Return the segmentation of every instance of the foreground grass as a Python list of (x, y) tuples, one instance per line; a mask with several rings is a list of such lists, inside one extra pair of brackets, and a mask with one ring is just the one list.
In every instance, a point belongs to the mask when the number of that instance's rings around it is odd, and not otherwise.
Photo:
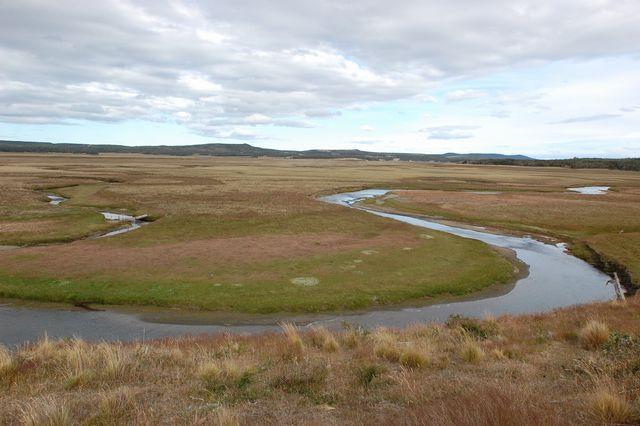
[(636, 424), (640, 419), (640, 364), (640, 299), (632, 298), (626, 303), (601, 303), (532, 316), (479, 319), (452, 318), (446, 325), (416, 325), (402, 330), (380, 329), (370, 332), (352, 328), (339, 332), (317, 329), (303, 332), (291, 325), (283, 325), (284, 333), (249, 337), (226, 335), (136, 343), (89, 343), (79, 340), (57, 341), (47, 340), (12, 350), (0, 349), (0, 424), (186, 424), (288, 424), (292, 423), (335, 424), (446, 424), (475, 425), (508, 424)]

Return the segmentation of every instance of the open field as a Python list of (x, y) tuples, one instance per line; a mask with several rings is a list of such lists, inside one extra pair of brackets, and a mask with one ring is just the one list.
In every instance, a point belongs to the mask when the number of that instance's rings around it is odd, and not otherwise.
[(55, 342), (48, 340), (12, 351), (0, 350), (0, 423), (51, 424), (298, 424), (433, 424), (437, 425), (636, 424), (640, 419), (640, 299), (633, 297), (625, 304), (611, 302), (578, 307), (540, 315), (479, 320), (453, 319), (446, 325), (418, 325), (402, 330), (378, 330), (367, 332), (354, 329), (333, 333), (320, 329), (302, 334), (287, 326), (284, 333), (249, 337), (227, 335), (129, 344), (91, 344), (76, 340)]
[[(426, 239), (423, 231), (364, 213), (316, 201), (315, 194), (420, 176), (425, 168), (406, 164), (353, 161), (115, 156), (3, 155), (0, 159), (0, 176), (9, 196), (2, 199), (1, 245), (29, 244), (33, 246), (0, 252), (0, 292), (2, 296), (78, 303), (141, 304), (242, 312), (303, 312), (361, 308), (407, 300), (466, 294), (512, 279), (513, 267), (508, 260), (484, 244), (436, 232)], [(70, 240), (93, 234), (106, 225), (97, 211), (121, 209), (131, 214), (150, 214), (155, 221), (137, 231), (112, 238), (42, 246), (32, 244)], [(70, 199), (57, 207), (46, 204), (42, 188)]]
[[(318, 202), (315, 195), (365, 187), (405, 188), (386, 202), (391, 208), (527, 232), (538, 232), (585, 243), (615, 259), (635, 274), (639, 264), (634, 237), (640, 229), (640, 175), (629, 172), (338, 160), (249, 159), (202, 157), (30, 155), (0, 155), (0, 177), (5, 193), (0, 206), (0, 245), (32, 245), (20, 249), (0, 251), (0, 296), (79, 303), (141, 304), (242, 312), (299, 312), (353, 309), (409, 300), (464, 295), (513, 278), (513, 268), (509, 261), (483, 244), (430, 230), (431, 239), (422, 238), (424, 231), (358, 211)], [(109, 227), (97, 212), (101, 209), (119, 209), (132, 214), (149, 214), (156, 221), (138, 230), (112, 238), (41, 246), (33, 244), (74, 240)], [(610, 185), (614, 193), (593, 197), (565, 193), (566, 186)], [(59, 207), (46, 204), (45, 190), (70, 198)], [(465, 191), (498, 191), (502, 193), (480, 195)]]

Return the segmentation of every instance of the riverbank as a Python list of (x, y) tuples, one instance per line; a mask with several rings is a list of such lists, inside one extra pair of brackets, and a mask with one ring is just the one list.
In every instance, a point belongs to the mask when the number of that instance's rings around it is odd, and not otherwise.
[(430, 424), (634, 424), (640, 420), (637, 367), (640, 356), (640, 303), (636, 296), (624, 303), (612, 302), (591, 304), (537, 315), (474, 319), (456, 318), (444, 324), (424, 324), (398, 330), (393, 329), (328, 331), (322, 328), (303, 332), (287, 326), (285, 332), (254, 336), (225, 335), (129, 343), (87, 343), (77, 340), (56, 341), (46, 340), (11, 351), (0, 350), (0, 424), (32, 419), (36, 423), (173, 423), (220, 424), (286, 423), (359, 424), (410, 422), (426, 422)]

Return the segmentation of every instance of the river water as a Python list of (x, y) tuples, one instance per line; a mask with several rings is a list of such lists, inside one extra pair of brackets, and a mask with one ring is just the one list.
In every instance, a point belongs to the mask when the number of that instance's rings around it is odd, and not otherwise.
[[(38, 339), (45, 333), (50, 337), (56, 338), (77, 336), (89, 340), (140, 340), (182, 335), (225, 332), (232, 333), (256, 333), (279, 330), (278, 323), (284, 320), (296, 322), (304, 327), (320, 325), (338, 329), (344, 322), (368, 328), (379, 326), (399, 327), (422, 322), (443, 321), (453, 314), (478, 317), (487, 314), (498, 315), (542, 312), (561, 307), (611, 299), (615, 297), (613, 288), (605, 285), (609, 277), (585, 262), (567, 253), (563, 244), (547, 244), (528, 237), (518, 237), (447, 225), (432, 221), (409, 216), (366, 210), (367, 212), (420, 227), (435, 230), (482, 241), (495, 246), (513, 250), (518, 258), (529, 266), (529, 274), (520, 280), (505, 294), (478, 299), (411, 307), (381, 309), (368, 312), (305, 316), (239, 316), (195, 321), (188, 325), (178, 316), (140, 314), (115, 311), (88, 311), (75, 308), (44, 308), (7, 303), (0, 305), (0, 344), (14, 345)], [(384, 195), (388, 190), (366, 190), (321, 197), (322, 201), (359, 209), (357, 202), (364, 199)]]

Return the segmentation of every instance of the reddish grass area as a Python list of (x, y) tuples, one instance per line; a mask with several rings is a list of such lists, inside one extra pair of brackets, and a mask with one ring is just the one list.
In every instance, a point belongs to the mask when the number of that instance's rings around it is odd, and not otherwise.
[[(3, 256), (3, 266), (20, 270), (46, 271), (54, 268), (58, 274), (66, 277), (83, 276), (89, 273), (101, 273), (138, 268), (151, 270), (170, 267), (173, 271), (188, 268), (184, 260), (198, 260), (199, 262), (221, 264), (227, 262), (241, 265), (277, 259), (290, 259), (307, 257), (320, 254), (359, 249), (414, 246), (422, 242), (416, 235), (387, 232), (372, 238), (360, 238), (354, 235), (328, 233), (322, 234), (273, 235), (259, 235), (243, 237), (203, 239), (186, 242), (160, 244), (146, 247), (121, 247), (96, 241), (82, 241), (55, 247), (56, 258), (49, 257), (50, 247), (31, 247)], [(190, 276), (194, 271), (184, 271)]]

